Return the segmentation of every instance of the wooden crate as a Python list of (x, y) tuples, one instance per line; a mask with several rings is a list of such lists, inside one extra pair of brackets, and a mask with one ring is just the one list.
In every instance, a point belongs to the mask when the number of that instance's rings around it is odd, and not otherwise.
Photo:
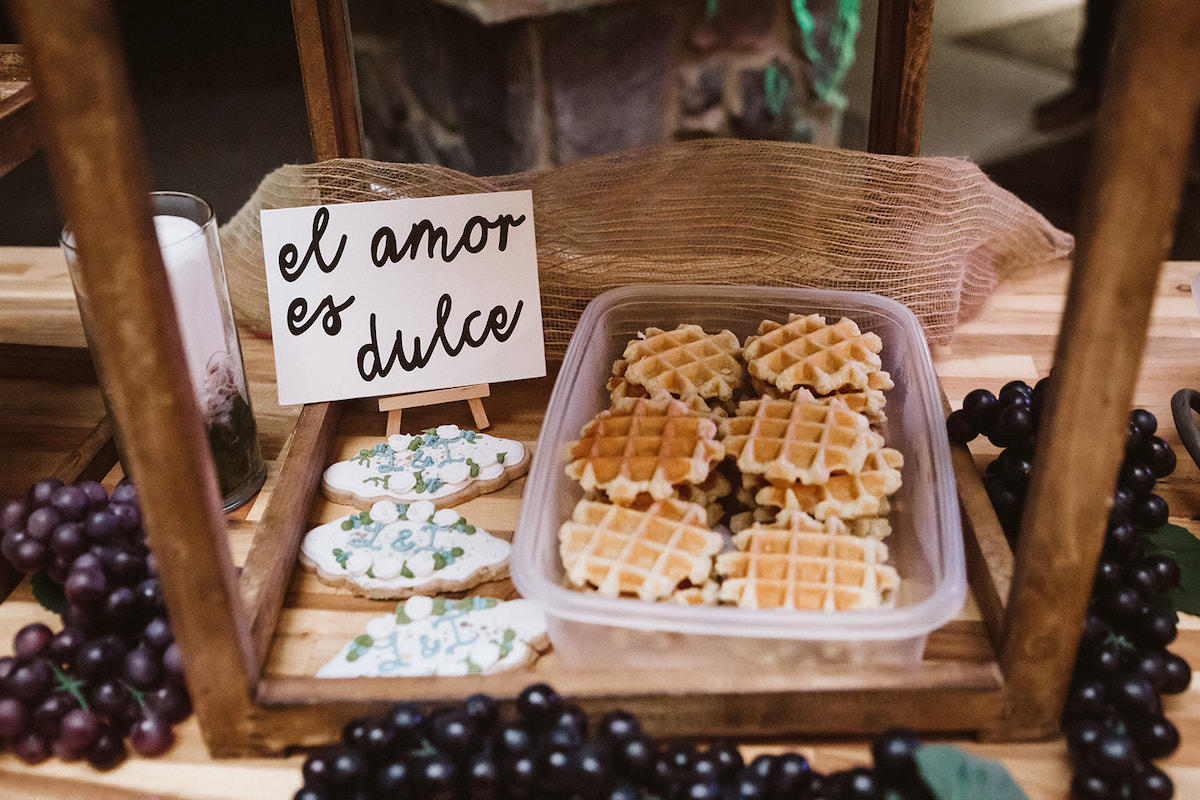
[[(1056, 394), (1048, 409), (1022, 530), (1022, 546), (1010, 566), (971, 469), (956, 454), (971, 557), (971, 581), (997, 648), (985, 662), (930, 658), (907, 670), (817, 670), (803, 680), (706, 674), (696, 670), (647, 674), (614, 671), (541, 673), (591, 712), (620, 706), (637, 710), (654, 732), (705, 733), (711, 719), (731, 736), (875, 730), (895, 718), (917, 728), (973, 730), (990, 737), (1031, 738), (1055, 734), (1102, 540), (1109, 489), (1114, 485), (1154, 287), (1176, 210), (1200, 88), (1200, 9), (1190, 0), (1155, 0), (1125, 7), (1111, 87), (1103, 108), (1094, 162), (1100, 164), (1085, 193), (1082, 232), (1054, 367)], [(60, 200), (90, 261), (82, 277), (99, 313), (94, 347), (108, 377), (107, 395), (128, 471), (138, 483), (145, 521), (206, 742), (215, 755), (270, 753), (336, 739), (345, 721), (404, 696), (436, 702), (466, 693), (462, 681), (434, 679), (324, 681), (266, 674), (264, 667), (314, 488), (343, 407), (327, 404), (305, 407), (289, 445), (289, 453), (240, 580), (233, 566), (215, 473), (187, 376), (146, 197), (150, 185), (110, 13), (96, 0), (9, 0), (33, 67), (46, 146)], [(318, 154), (344, 153), (353, 128), (335, 110), (313, 125)], [(468, 685), (510, 702), (529, 675), (483, 676)], [(327, 68), (305, 74), (325, 78), (326, 100), (343, 109), (346, 96)], [(297, 30), (311, 20), (298, 13)]]

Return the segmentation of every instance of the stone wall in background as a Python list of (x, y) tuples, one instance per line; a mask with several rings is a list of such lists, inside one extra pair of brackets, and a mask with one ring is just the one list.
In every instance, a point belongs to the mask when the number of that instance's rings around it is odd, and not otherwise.
[(436, 163), (475, 175), (493, 175), (561, 165), (589, 156), (679, 139), (719, 136), (837, 144), (840, 114), (815, 95), (813, 69), (806, 57), (790, 0), (352, 0), (349, 6), (367, 157), (386, 161)]

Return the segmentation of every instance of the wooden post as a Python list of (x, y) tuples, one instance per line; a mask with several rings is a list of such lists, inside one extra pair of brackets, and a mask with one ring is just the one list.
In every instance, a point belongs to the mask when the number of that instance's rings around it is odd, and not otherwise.
[(309, 124), (315, 160), (320, 161), (337, 157), (362, 157), (361, 119), (347, 8), (344, 0), (292, 0), (292, 10), (307, 105)]
[(1018, 739), (1056, 734), (1075, 658), (1123, 449), (1158, 273), (1166, 257), (1177, 213), (1200, 94), (1200, 5), (1193, 0), (1146, 0), (1122, 5), (1116, 49), (1101, 109), (1081, 206), (1077, 251), (1053, 367), (1054, 387), (1044, 419), (1021, 530), (1000, 661), (1007, 685), (1008, 713), (997, 734)]
[(207, 738), (224, 728), (243, 730), (249, 716), (253, 658), (248, 626), (244, 622), (214, 465), (183, 357), (183, 349), (153, 224), (148, 194), (151, 186), (141, 133), (137, 125), (112, 8), (103, 0), (8, 0), (25, 49), (36, 90), (39, 131), (64, 217), (71, 221), (80, 255), (80, 280), (94, 312), (93, 353), (105, 376), (104, 391), (126, 471), (137, 485), (146, 533), (160, 569), (160, 579), (197, 711)]
[(867, 150), (874, 153), (915, 156), (919, 154), (928, 60), (932, 35), (933, 0), (880, 0), (876, 29), (872, 92), (869, 120)]

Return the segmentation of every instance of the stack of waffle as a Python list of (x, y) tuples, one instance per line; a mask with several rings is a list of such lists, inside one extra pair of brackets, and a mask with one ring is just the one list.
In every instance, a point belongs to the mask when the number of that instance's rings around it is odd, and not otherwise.
[[(571, 586), (604, 594), (689, 603), (730, 603), (752, 608), (837, 609), (881, 607), (893, 603), (898, 578), (887, 560), (888, 498), (900, 488), (903, 457), (883, 443), (885, 391), (894, 386), (881, 361), (882, 341), (847, 318), (831, 322), (816, 314), (791, 316), (786, 323), (765, 320), (743, 346), (730, 330), (712, 334), (693, 324), (666, 331), (650, 327), (627, 345), (608, 385), (613, 405), (593, 418), (566, 450), (567, 472), (587, 493), (560, 532), (560, 550)], [(713, 532), (724, 525), (738, 535)]]

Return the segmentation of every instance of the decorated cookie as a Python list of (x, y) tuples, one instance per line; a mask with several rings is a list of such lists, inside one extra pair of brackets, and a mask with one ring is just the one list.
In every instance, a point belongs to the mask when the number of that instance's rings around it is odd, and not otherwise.
[(365, 511), (324, 524), (308, 532), (301, 545), (300, 563), (328, 584), (347, 587), (356, 593), (379, 599), (401, 598), (418, 593), (450, 592), (468, 589), (480, 583), (507, 576), (510, 544), (470, 524), (453, 509), (436, 509), (433, 503), (424, 500), (406, 504), (381, 500)]
[(440, 508), (452, 506), (482, 494), (494, 491), (526, 473), (530, 462), (529, 452), (521, 443), (444, 424), (417, 434), (396, 434), (351, 458), (331, 465), (323, 474), (322, 491), (331, 501), (367, 509), (380, 500), (404, 502), (428, 500)]
[(335, 657), (316, 672), (317, 677), (372, 677), (457, 676), (510, 670), (532, 662), (549, 645), (545, 618), (538, 605), (526, 600), (502, 601), (494, 598), (472, 597), (456, 600), (439, 597), (415, 596), (398, 605), (394, 614), (374, 618), (367, 623), (365, 632), (344, 646)]

